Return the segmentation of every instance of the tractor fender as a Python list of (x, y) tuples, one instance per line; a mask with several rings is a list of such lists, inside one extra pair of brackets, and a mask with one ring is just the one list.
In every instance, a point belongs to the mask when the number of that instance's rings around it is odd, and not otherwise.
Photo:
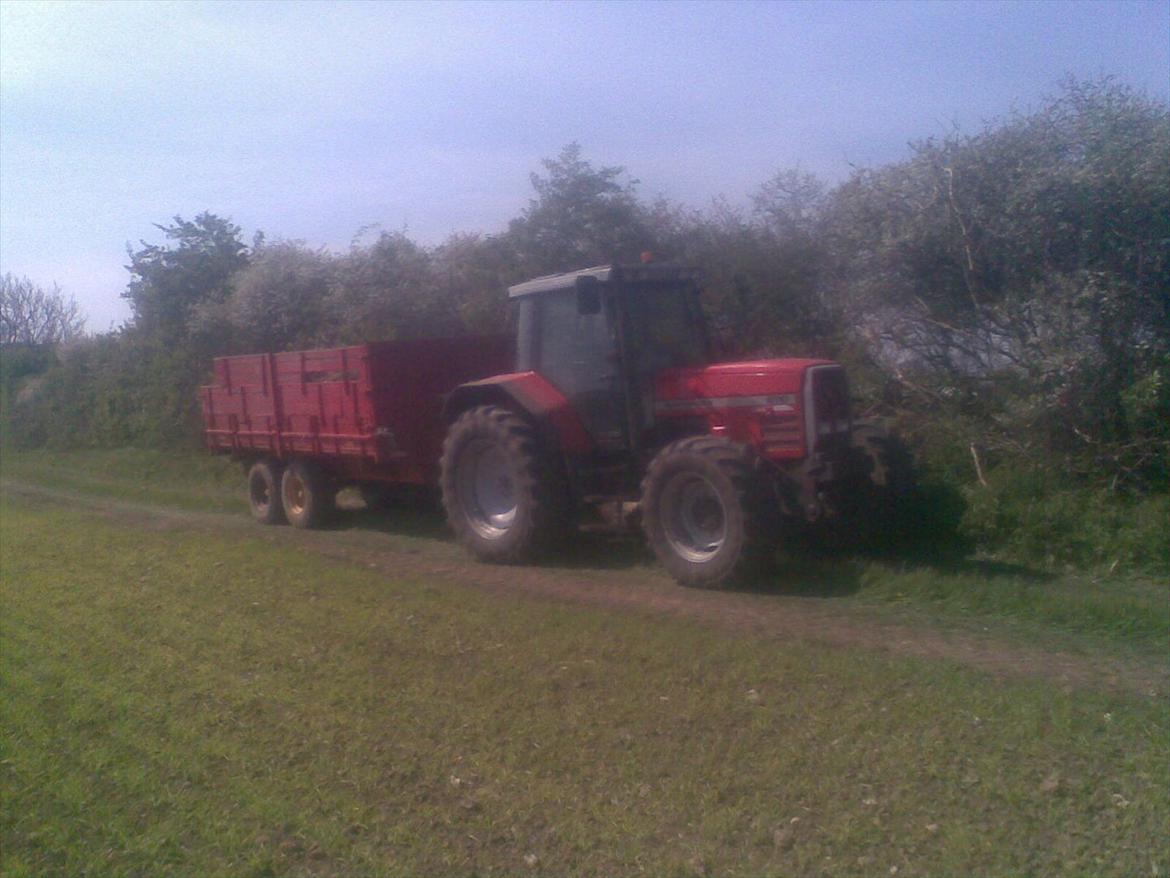
[(446, 399), (443, 410), (445, 423), (453, 423), (463, 412), (480, 405), (501, 405), (529, 416), (542, 431), (550, 431), (555, 436), (560, 452), (570, 455), (584, 455), (593, 450), (593, 442), (567, 398), (552, 384), (535, 371), (500, 375), (460, 385)]

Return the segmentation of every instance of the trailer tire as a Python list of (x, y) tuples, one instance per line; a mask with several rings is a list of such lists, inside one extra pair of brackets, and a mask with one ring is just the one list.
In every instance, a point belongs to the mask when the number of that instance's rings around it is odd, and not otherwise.
[(282, 498), (281, 481), (283, 473), (283, 466), (279, 461), (268, 459), (255, 462), (250, 468), (247, 477), (249, 503), (252, 515), (258, 522), (268, 525), (285, 524), (286, 520)]
[(335, 509), (336, 491), (332, 481), (319, 465), (310, 460), (295, 460), (285, 469), (281, 482), (281, 497), (287, 519), (294, 527), (306, 529), (320, 527), (329, 520)]
[(556, 544), (567, 529), (567, 494), (558, 468), (540, 446), (532, 425), (505, 408), (489, 405), (466, 410), (452, 425), (444, 442), (440, 478), (443, 506), (449, 523), (461, 543), (481, 560), (500, 563), (526, 562)]
[(663, 448), (651, 462), (642, 484), (642, 518), (647, 539), (662, 565), (681, 585), (712, 590), (755, 578), (767, 571), (777, 542), (778, 518), (775, 499), (769, 495), (752, 452), (746, 447), (718, 437), (700, 436), (680, 440)]

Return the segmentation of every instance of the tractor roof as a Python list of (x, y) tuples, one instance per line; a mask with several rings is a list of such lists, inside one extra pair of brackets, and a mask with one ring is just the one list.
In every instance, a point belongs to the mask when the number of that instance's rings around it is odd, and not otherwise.
[(614, 281), (655, 282), (677, 282), (697, 279), (696, 271), (668, 263), (650, 263), (635, 265), (604, 265), (568, 272), (543, 276), (509, 287), (509, 296), (514, 297), (551, 292), (574, 288), (579, 278), (590, 277), (601, 283)]

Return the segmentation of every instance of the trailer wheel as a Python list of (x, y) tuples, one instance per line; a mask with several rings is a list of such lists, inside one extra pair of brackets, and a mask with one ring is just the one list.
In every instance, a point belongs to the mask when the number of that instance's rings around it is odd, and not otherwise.
[(488, 561), (510, 563), (526, 561), (553, 544), (566, 529), (566, 494), (556, 468), (539, 447), (533, 428), (516, 414), (496, 406), (482, 406), (467, 411), (451, 426), (444, 444), (440, 477), (443, 504), (448, 521), (461, 542), (478, 558)]
[(748, 448), (718, 437), (691, 437), (668, 445), (652, 460), (642, 484), (642, 523), (649, 542), (662, 565), (682, 585), (703, 588), (718, 588), (763, 573), (771, 560), (777, 537), (777, 517), (774, 503), (764, 489)]
[(259, 522), (270, 525), (282, 524), (287, 522), (281, 496), (281, 481), (284, 467), (276, 460), (261, 460), (252, 465), (247, 476), (249, 503), (252, 515)]
[(281, 496), (288, 521), (296, 528), (316, 528), (325, 523), (333, 513), (335, 506), (335, 491), (332, 481), (318, 465), (309, 460), (294, 460), (284, 472), (281, 482)]

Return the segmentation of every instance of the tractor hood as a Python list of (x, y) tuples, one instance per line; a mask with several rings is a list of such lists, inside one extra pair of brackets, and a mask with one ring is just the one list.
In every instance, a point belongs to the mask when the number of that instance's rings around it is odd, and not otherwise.
[(834, 362), (817, 359), (776, 359), (726, 363), (666, 370), (656, 377), (654, 414), (661, 419), (701, 417), (711, 433), (753, 446), (763, 455), (774, 460), (795, 460), (848, 440), (850, 425), (848, 389), (843, 369)]
[(751, 406), (756, 407), (787, 405), (795, 406), (804, 386), (804, 375), (810, 367), (836, 365), (830, 361), (817, 359), (768, 359), (669, 369), (659, 374), (655, 382), (655, 403), (660, 413), (698, 408)]

